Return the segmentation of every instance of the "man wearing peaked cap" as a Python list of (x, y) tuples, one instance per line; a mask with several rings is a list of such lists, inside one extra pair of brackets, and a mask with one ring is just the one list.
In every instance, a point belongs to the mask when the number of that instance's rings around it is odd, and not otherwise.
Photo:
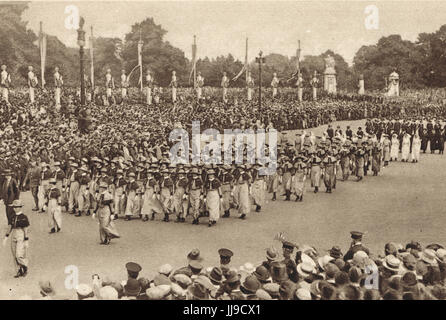
[(134, 262), (127, 262), (125, 266), (127, 270), (128, 276), (128, 278), (137, 279), (139, 275), (139, 273), (142, 269), (140, 265)]
[(228, 273), (230, 269), (230, 265), (232, 256), (233, 256), (233, 252), (231, 250), (224, 248), (222, 248), (218, 250), (218, 253), (220, 257), (220, 268), (222, 269), (224, 277), (225, 276), (228, 274)]
[(362, 245), (362, 238), (364, 234), (363, 232), (355, 231), (350, 231), (352, 240), (350, 248), (346, 253), (344, 256), (344, 261), (347, 261), (353, 259), (354, 254), (359, 251), (364, 251), (368, 256), (369, 252), (369, 249)]

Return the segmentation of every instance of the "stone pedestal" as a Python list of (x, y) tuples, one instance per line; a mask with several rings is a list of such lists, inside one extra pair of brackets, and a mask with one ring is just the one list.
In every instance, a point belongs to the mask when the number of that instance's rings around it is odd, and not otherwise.
[(358, 93), (360, 95), (364, 95), (365, 93), (364, 85), (364, 81), (365, 80), (361, 79), (359, 81), (358, 88), (359, 86)]
[(337, 91), (336, 74), (330, 73), (324, 73), (324, 90), (329, 93), (332, 94), (336, 94)]

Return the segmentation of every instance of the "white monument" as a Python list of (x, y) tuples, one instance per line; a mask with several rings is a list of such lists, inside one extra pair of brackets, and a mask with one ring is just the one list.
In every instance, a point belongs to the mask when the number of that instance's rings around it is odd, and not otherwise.
[(335, 62), (334, 58), (332, 56), (328, 55), (325, 59), (324, 81), (324, 90), (329, 93), (333, 93), (336, 94), (337, 90), (335, 63)]
[(390, 75), (388, 79), (389, 80), (387, 96), (399, 96), (399, 77), (398, 73), (395, 72), (397, 71), (393, 71)]
[(360, 95), (364, 95), (365, 93), (364, 83), (364, 79), (363, 74), (360, 74), (358, 86), (358, 94)]

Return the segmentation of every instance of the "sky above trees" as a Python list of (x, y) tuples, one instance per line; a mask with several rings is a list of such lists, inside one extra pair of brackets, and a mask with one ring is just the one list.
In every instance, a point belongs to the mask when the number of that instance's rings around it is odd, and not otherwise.
[[(376, 44), (381, 37), (399, 33), (404, 40), (415, 41), (420, 32), (433, 32), (446, 22), (446, 1), (385, 1), (232, 1), (162, 1), (64, 2), (32, 2), (22, 17), (29, 22), (29, 27), (37, 33), (39, 26), (39, 21), (43, 21), (46, 32), (56, 36), (67, 46), (76, 46), (76, 31), (64, 28), (64, 22), (67, 16), (64, 9), (68, 5), (77, 5), (81, 15), (85, 17), (87, 29), (93, 24), (97, 35), (122, 38), (130, 31), (132, 25), (150, 16), (168, 32), (164, 39), (185, 52), (186, 58), (191, 58), (191, 48), (192, 38), (195, 33), (198, 39), (198, 56), (213, 58), (230, 53), (237, 59), (243, 60), (245, 39), (249, 37), (249, 55), (252, 59), (261, 49), (265, 54), (278, 53), (287, 56), (295, 55), (298, 38), (301, 42), (303, 55), (319, 55), (329, 49), (342, 55), (347, 62), (351, 65), (355, 54), (362, 45)], [(366, 28), (366, 19), (372, 13), (366, 13), (365, 8), (370, 5), (375, 5), (378, 10), (379, 24), (377, 29)]]

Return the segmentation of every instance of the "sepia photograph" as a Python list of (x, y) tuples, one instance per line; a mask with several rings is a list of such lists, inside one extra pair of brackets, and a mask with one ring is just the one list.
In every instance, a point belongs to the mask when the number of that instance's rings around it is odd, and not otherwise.
[(263, 300), (446, 300), (446, 214), (444, 149), (446, 134), (446, 1), (130, 1), (0, 1), (0, 300), (156, 300), (154, 307), (166, 299), (174, 318), (265, 317), (279, 307)]

